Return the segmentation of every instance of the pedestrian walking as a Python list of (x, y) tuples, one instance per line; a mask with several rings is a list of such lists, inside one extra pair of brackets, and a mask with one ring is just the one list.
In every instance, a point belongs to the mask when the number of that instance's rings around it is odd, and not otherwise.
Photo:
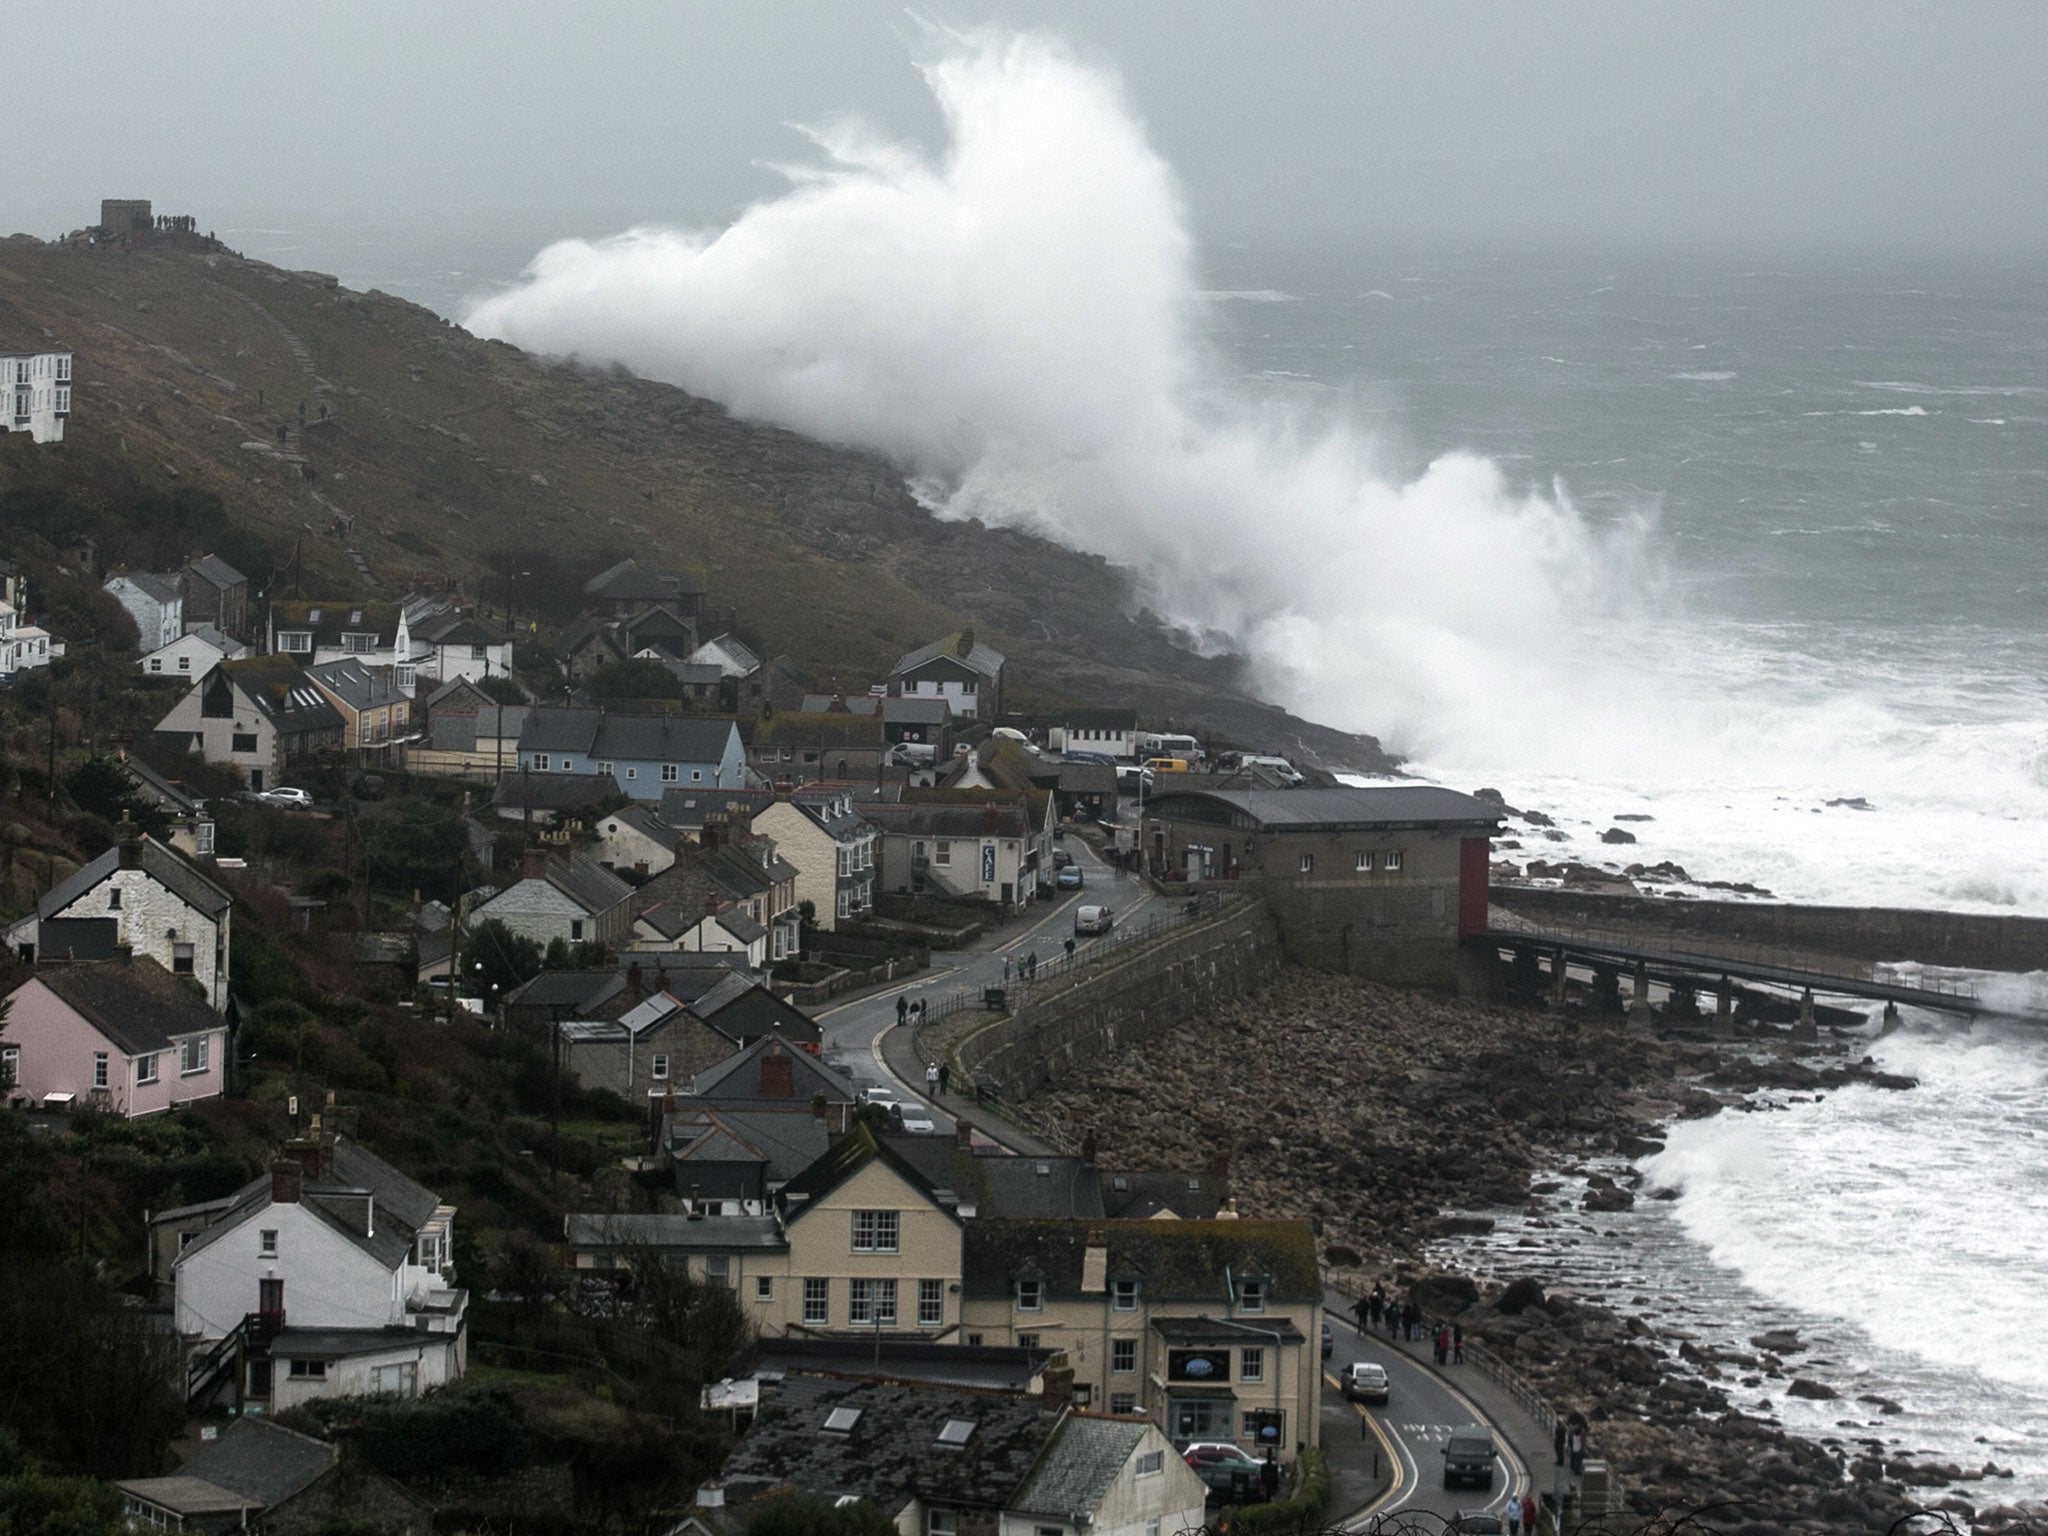
[(910, 1003), (907, 994), (899, 995), (896, 1006), (897, 1022), (900, 1027), (907, 1022), (910, 1007)]
[(1464, 1335), (1462, 1324), (1452, 1324), (1452, 1340), (1453, 1364), (1464, 1364)]
[(1434, 1355), (1435, 1363), (1440, 1366), (1445, 1365), (1448, 1361), (1451, 1340), (1448, 1326), (1440, 1324), (1434, 1336)]
[(1037, 958), (1035, 949), (1027, 953), (1024, 965), (1026, 979), (1034, 979), (1037, 966)]
[(1553, 1446), (1556, 1465), (1561, 1466), (1565, 1465), (1567, 1433), (1565, 1423), (1561, 1418), (1554, 1422), (1553, 1431)]
[(928, 1095), (936, 1094), (938, 1088), (939, 1076), (939, 1067), (935, 1061), (928, 1063), (925, 1075)]
[(947, 1093), (950, 1074), (950, 1069), (948, 1065), (942, 1062), (938, 1068), (938, 1085), (941, 1096)]
[(1377, 1311), (1371, 1305), (1368, 1298), (1360, 1297), (1351, 1309), (1356, 1319), (1358, 1330), (1362, 1333), (1367, 1331), (1369, 1318), (1371, 1326), (1376, 1327), (1378, 1320)]
[(1519, 1508), (1523, 1530), (1527, 1536), (1535, 1536), (1537, 1512), (1533, 1491), (1525, 1490)]
[(1002, 981), (1006, 986), (1011, 982), (1013, 967), (1012, 958), (1006, 954), (1002, 961)]
[(1419, 1304), (1411, 1300), (1404, 1305), (1403, 1314), (1407, 1340), (1413, 1343), (1419, 1339), (1423, 1320)]
[(1071, 961), (1076, 949), (1076, 940), (1070, 936), (1064, 942), (1065, 951), (1067, 958)]
[(1521, 1505), (1520, 1501), (1510, 1498), (1503, 1511), (1507, 1526), (1507, 1536), (1520, 1536)]

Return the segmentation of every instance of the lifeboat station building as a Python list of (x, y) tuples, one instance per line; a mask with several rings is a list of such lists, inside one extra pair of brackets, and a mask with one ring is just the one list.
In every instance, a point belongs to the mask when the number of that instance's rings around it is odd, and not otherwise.
[(1459, 792), (1420, 783), (1365, 787), (1162, 791), (1145, 801), (1141, 847), (1154, 880), (1195, 891), (1238, 885), (1262, 897), (1276, 920), (1286, 952), (1295, 963), (1402, 985), (1450, 989), (1460, 985), (1461, 940), (1486, 929), (1490, 844), (1503, 819), (1498, 807)]

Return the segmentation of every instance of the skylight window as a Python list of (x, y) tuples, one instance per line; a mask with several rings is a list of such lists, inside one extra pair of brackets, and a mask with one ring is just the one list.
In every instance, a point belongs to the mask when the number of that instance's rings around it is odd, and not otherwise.
[(966, 1445), (973, 1435), (978, 1426), (978, 1421), (962, 1419), (949, 1419), (938, 1433), (937, 1442), (940, 1446), (959, 1447)]
[(849, 1434), (862, 1415), (863, 1409), (842, 1407), (830, 1410), (824, 1423), (824, 1428), (828, 1433)]

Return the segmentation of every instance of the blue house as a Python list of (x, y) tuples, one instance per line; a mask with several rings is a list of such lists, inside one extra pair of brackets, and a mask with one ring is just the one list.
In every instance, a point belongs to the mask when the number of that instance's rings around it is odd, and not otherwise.
[(733, 720), (671, 715), (621, 714), (601, 708), (534, 707), (529, 712), (518, 742), (519, 767), (534, 773), (600, 774), (612, 777), (622, 792), (635, 799), (658, 801), (666, 790), (688, 787), (738, 789), (745, 785), (744, 748)]

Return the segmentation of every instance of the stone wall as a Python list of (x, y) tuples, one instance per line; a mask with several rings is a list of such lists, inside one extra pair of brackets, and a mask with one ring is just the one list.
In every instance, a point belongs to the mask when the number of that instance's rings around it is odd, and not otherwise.
[(1257, 989), (1272, 977), (1283, 959), (1277, 930), (1263, 904), (1247, 901), (1216, 918), (1176, 930), (1157, 941), (1075, 971), (1070, 984), (1044, 990), (1016, 1011), (964, 1037), (954, 1048), (955, 1069), (965, 1082), (993, 1084), (1005, 1100), (1020, 1100), (1128, 1044), (1151, 1038), (1205, 1009)]
[(1544, 888), (1493, 886), (1491, 903), (1531, 922), (1553, 921), (1599, 927), (1645, 928), (1753, 945), (1769, 945), (1875, 962), (1909, 960), (1925, 964), (2008, 972), (2048, 969), (2048, 919), (1905, 909), (1807, 906), (1759, 902), (1712, 901), (1582, 893)]

